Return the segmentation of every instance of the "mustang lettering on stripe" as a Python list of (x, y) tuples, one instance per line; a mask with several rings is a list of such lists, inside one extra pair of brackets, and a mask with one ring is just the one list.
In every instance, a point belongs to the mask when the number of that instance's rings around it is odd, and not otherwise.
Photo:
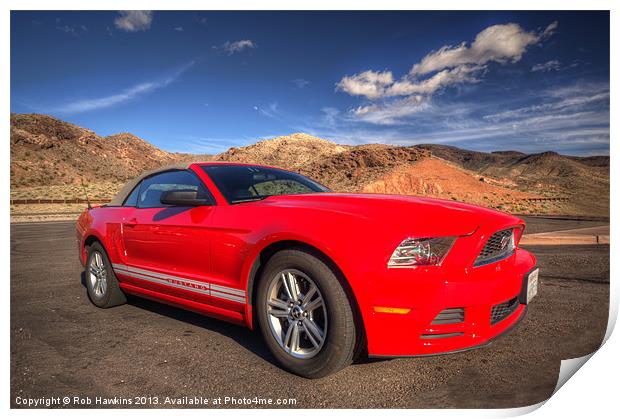
[(245, 290), (238, 289), (209, 283), (157, 272), (121, 264), (112, 264), (114, 271), (120, 274), (135, 278), (186, 290), (203, 294), (209, 295), (213, 297), (241, 303), (246, 303)]

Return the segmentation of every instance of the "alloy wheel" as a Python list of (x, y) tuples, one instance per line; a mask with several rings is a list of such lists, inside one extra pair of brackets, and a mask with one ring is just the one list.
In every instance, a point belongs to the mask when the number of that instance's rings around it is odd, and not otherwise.
[(90, 260), (89, 271), (89, 277), (91, 288), (95, 297), (100, 298), (104, 296), (106, 292), (107, 288), (107, 273), (102, 254), (98, 251), (94, 251), (92, 255)]
[(325, 342), (327, 335), (327, 315), (326, 304), (320, 291), (313, 280), (301, 271), (294, 269), (286, 269), (273, 277), (269, 284), (266, 307), (271, 332), (282, 349), (293, 357), (305, 359), (311, 358), (319, 353)]

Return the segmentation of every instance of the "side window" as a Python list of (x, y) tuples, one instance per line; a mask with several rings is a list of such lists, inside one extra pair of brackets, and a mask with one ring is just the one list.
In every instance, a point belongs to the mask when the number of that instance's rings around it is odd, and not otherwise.
[(133, 207), (137, 206), (138, 200), (139, 195), (140, 185), (137, 185), (132, 191), (123, 204), (123, 206), (129, 206)]
[(139, 191), (139, 195), (137, 199), (139, 208), (147, 208), (166, 207), (159, 201), (163, 192), (173, 190), (197, 190), (199, 198), (207, 198), (212, 199), (207, 189), (196, 175), (189, 171), (170, 171), (154, 175), (142, 181)]

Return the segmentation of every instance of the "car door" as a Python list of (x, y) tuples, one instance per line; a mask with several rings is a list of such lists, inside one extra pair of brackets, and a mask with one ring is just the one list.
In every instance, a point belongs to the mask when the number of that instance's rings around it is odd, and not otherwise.
[[(132, 211), (128, 211), (122, 223), (122, 234), (126, 265), (120, 268), (133, 284), (143, 288), (209, 304), (209, 287), (211, 232), (210, 223), (215, 203), (207, 188), (192, 170), (173, 170), (156, 174), (143, 180), (139, 186), (137, 192), (130, 195), (128, 200), (135, 196), (135, 206)], [(190, 206), (174, 206), (161, 204), (160, 198), (164, 191), (179, 190), (196, 190), (199, 196), (208, 198), (212, 205)]]

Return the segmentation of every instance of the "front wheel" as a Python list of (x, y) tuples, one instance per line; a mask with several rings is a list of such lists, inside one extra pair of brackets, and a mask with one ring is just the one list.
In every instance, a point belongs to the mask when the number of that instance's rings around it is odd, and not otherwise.
[(126, 298), (120, 287), (107, 255), (101, 243), (95, 242), (88, 249), (88, 253), (85, 273), (86, 285), (89, 297), (93, 304), (101, 308), (108, 308), (126, 303)]
[(354, 355), (357, 335), (351, 306), (342, 286), (330, 268), (318, 258), (302, 250), (285, 250), (277, 253), (269, 260), (260, 278), (257, 291), (257, 316), (264, 339), (273, 354), (281, 365), (290, 372), (308, 378), (320, 378), (336, 372), (351, 363)]

